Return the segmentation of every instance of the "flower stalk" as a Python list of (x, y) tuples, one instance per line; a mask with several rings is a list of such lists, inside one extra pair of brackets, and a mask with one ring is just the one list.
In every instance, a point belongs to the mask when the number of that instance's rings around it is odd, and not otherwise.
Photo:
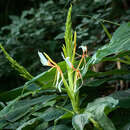
[[(63, 92), (62, 91), (63, 84), (69, 97), (71, 102), (74, 113), (79, 113), (79, 90), (81, 87), (83, 83), (82, 76), (80, 72), (80, 67), (83, 60), (85, 61), (85, 57), (87, 56), (87, 47), (83, 46), (79, 47), (82, 49), (83, 53), (80, 61), (77, 67), (75, 67), (75, 63), (76, 45), (76, 33), (75, 31), (73, 36), (73, 31), (71, 25), (72, 25), (71, 21), (71, 17), (72, 5), (69, 9), (67, 18), (66, 23), (65, 40), (65, 45), (63, 45), (63, 51), (62, 56), (66, 63), (67, 72), (68, 76), (66, 80), (64, 76), (64, 75), (59, 65), (57, 64), (45, 53), (42, 54), (42, 53), (38, 51), (38, 54), (40, 58), (41, 62), (44, 66), (49, 66), (56, 69), (56, 74), (55, 79), (56, 79), (54, 84), (57, 89), (61, 92)], [(79, 85), (79, 79), (81, 79), (81, 85)]]

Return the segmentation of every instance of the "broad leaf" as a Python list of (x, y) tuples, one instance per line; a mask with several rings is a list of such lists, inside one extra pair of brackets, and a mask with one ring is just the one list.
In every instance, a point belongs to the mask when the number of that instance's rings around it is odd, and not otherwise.
[(124, 90), (116, 92), (110, 95), (111, 96), (114, 98), (119, 100), (119, 102), (118, 106), (120, 106), (122, 108), (130, 108), (130, 89), (124, 91), (122, 91)]
[(106, 45), (99, 49), (98, 50), (91, 59), (93, 64), (100, 62), (102, 59), (103, 58), (109, 55), (113, 54), (117, 54), (121, 52), (130, 50), (130, 22), (128, 23), (122, 24), (115, 32), (113, 35), (111, 40), (109, 44)]
[(65, 113), (63, 112), (65, 111), (55, 108), (52, 107), (51, 109), (51, 107), (46, 110), (47, 111), (41, 112), (37, 112), (33, 114), (33, 116), (37, 116), (43, 119), (45, 120), (43, 121), (48, 121), (46, 122), (54, 120), (58, 118)]
[[(45, 106), (49, 106), (55, 103), (55, 101), (51, 102), (49, 102), (57, 97), (56, 95), (44, 95), (30, 99), (28, 98), (32, 93), (30, 92), (28, 93), (23, 95), (10, 102), (9, 103), (4, 109), (0, 111), (0, 121), (2, 124), (4, 128), (4, 124), (8, 125), (7, 124), (7, 122), (3, 122), (3, 121), (7, 121), (13, 124), (17, 121), (25, 116), (25, 117), (29, 117), (27, 115), (29, 114), (30, 115), (35, 112), (42, 108), (47, 107)], [(26, 99), (21, 99), (24, 98), (25, 98), (26, 96)], [(29, 123), (25, 124), (25, 127), (27, 124)], [(10, 125), (11, 127), (11, 124)]]
[[(114, 111), (110, 114), (111, 120), (114, 124), (116, 126), (117, 130), (123, 130), (124, 127), (125, 129), (126, 124), (129, 124), (130, 122), (130, 109), (118, 108), (118, 109)], [(126, 128), (125, 130), (127, 130)]]
[(99, 63), (103, 58), (112, 54), (117, 54), (124, 51), (129, 51), (130, 49), (130, 22), (128, 23), (122, 24), (114, 33), (111, 40), (109, 44), (107, 44), (104, 46), (98, 49), (94, 55), (90, 59), (86, 65), (84, 71), (83, 69), (83, 74), (84, 76), (87, 71), (89, 66), (93, 64)]
[[(55, 88), (54, 83), (55, 78), (56, 70), (54, 67), (53, 69), (49, 69), (49, 70), (42, 73), (38, 75), (31, 80), (25, 83), (25, 86), (29, 86), (31, 84), (35, 82), (37, 84), (43, 88), (41, 89), (49, 89), (47, 88), (54, 89)], [(64, 61), (57, 64), (59, 65), (61, 69), (64, 74), (66, 73), (66, 66)], [(39, 84), (40, 81), (42, 84)]]
[[(70, 130), (71, 128), (69, 128), (68, 126), (60, 124), (60, 125), (56, 125), (55, 127), (54, 126), (47, 129), (47, 130)], [(55, 128), (55, 129), (54, 128)]]
[(77, 115), (74, 117), (73, 118), (73, 127), (77, 130), (83, 130), (84, 126), (90, 121), (93, 119), (94, 120), (98, 123), (99, 127), (103, 128), (105, 130), (116, 130), (116, 129), (111, 121), (107, 116), (111, 111), (115, 109), (117, 104), (118, 104), (118, 100), (116, 100), (111, 97), (106, 97), (97, 99), (93, 102), (88, 104), (84, 112), (82, 113), (84, 114)]
[(127, 124), (122, 128), (119, 130), (130, 130), (130, 122)]
[(24, 123), (15, 130), (22, 130), (24, 128), (33, 124), (37, 121), (41, 119), (39, 118), (34, 118)]
[(20, 94), (21, 96), (21, 94), (24, 88), (24, 92), (25, 94), (25, 92), (34, 91), (36, 90), (40, 87), (35, 84), (30, 84), (25, 90), (24, 87), (26, 87), (24, 85), (17, 88), (15, 88), (9, 91), (4, 92), (0, 94), (0, 99), (6, 102), (14, 99), (15, 98), (17, 98)]
[(119, 69), (121, 70), (118, 69), (114, 69), (109, 71), (103, 72), (98, 72), (88, 71), (86, 75), (84, 76), (89, 77), (99, 77), (104, 76), (115, 75), (119, 75), (130, 74), (130, 71), (127, 69)]
[(72, 124), (75, 129), (76, 130), (83, 130), (86, 124), (88, 124), (90, 122), (89, 119), (91, 116), (92, 118), (92, 114), (91, 113), (87, 113), (87, 115), (85, 112), (84, 114), (80, 114), (73, 117), (72, 122)]
[(93, 102), (88, 104), (88, 105), (85, 111), (86, 112), (92, 113), (94, 117), (95, 120), (96, 118), (96, 120), (100, 125), (103, 129), (108, 130), (115, 130), (115, 128), (113, 124), (107, 116), (107, 114), (108, 114), (113, 110), (115, 109), (117, 104), (118, 104), (118, 100), (116, 100), (111, 97), (106, 97), (97, 99)]

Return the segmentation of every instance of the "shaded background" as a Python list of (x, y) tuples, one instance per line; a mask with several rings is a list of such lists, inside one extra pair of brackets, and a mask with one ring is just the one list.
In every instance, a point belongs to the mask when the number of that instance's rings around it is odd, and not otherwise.
[[(46, 0), (20, 0), (22, 1), (14, 0), (0, 0), (0, 41), (5, 48), (8, 52), (15, 60), (26, 68), (29, 72), (35, 76), (41, 72), (43, 72), (46, 68), (42, 66), (39, 60), (37, 53), (38, 50), (43, 51), (47, 53), (56, 61), (61, 61), (61, 55), (60, 53), (62, 45), (64, 42), (65, 20), (66, 19), (67, 11), (70, 5), (73, 4), (73, 8), (72, 17), (73, 27), (77, 32), (77, 42), (78, 46), (83, 45), (87, 45), (91, 55), (99, 47), (109, 41), (104, 32), (100, 24), (102, 18), (113, 22), (120, 23), (126, 22), (130, 20), (130, 4), (129, 0), (85, 0)], [(17, 72), (13, 70), (4, 55), (0, 51), (0, 81), (1, 91), (5, 90), (9, 90), (24, 84), (25, 80), (19, 76)], [(111, 33), (119, 26), (106, 22), (104, 24)]]

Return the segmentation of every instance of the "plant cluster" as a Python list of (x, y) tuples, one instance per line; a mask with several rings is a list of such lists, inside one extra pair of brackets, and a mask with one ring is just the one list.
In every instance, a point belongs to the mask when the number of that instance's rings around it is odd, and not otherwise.
[[(22, 65), (27, 68), (28, 71), (35, 75), (43, 71), (44, 68), (40, 66), (40, 63), (36, 54), (38, 49), (41, 51), (48, 52), (52, 57), (55, 53), (54, 61), (59, 61), (62, 59), (56, 57), (59, 57), (62, 45), (61, 43), (64, 43), (64, 33), (65, 29), (64, 25), (67, 9), (72, 2), (73, 6), (73, 15), (72, 19), (73, 23), (73, 28), (75, 28), (77, 32), (77, 46), (89, 46), (89, 50), (88, 54), (92, 55), (97, 48), (104, 44), (108, 42), (108, 39), (105, 34), (102, 28), (101, 23), (105, 25), (110, 32), (112, 32), (120, 25), (107, 24), (104, 19), (121, 22), (122, 21), (128, 21), (129, 17), (129, 10), (126, 11), (120, 19), (120, 16), (115, 18), (113, 15), (113, 20), (112, 19), (111, 15), (113, 11), (113, 0), (104, 1), (106, 0), (101, 1), (91, 0), (83, 1), (85, 0), (74, 0), (70, 1), (58, 0), (48, 0), (48, 1), (41, 3), (38, 8), (33, 7), (29, 10), (24, 10), (21, 16), (8, 16), (12, 22), (10, 25), (5, 26), (1, 28), (0, 33), (0, 41), (8, 51), (11, 56), (15, 59)], [(22, 84), (23, 80), (19, 83), (18, 77), (15, 71), (12, 69), (10, 67), (7, 60), (5, 59), (3, 55), (0, 55), (0, 79), (5, 83), (1, 84), (6, 88), (5, 86), (9, 86), (3, 81), (8, 80), (10, 87), (15, 87)], [(18, 83), (13, 84), (12, 80), (16, 80)]]
[[(16, 89), (0, 94), (1, 99), (0, 106), (1, 104), (0, 119), (0, 129), (15, 129), (19, 130), (26, 129), (34, 129), (39, 130), (43, 129), (52, 130), (69, 130), (73, 129), (78, 130), (105, 130), (128, 129), (130, 126), (130, 111), (127, 109), (130, 108), (130, 100), (129, 89), (125, 91), (121, 91), (110, 94), (105, 92), (104, 98), (103, 95), (99, 93), (98, 88), (103, 86), (104, 82), (108, 84), (115, 80), (124, 80), (129, 82), (130, 70), (126, 67), (130, 65), (130, 22), (122, 24), (117, 29), (112, 36), (108, 31), (106, 27), (102, 24), (103, 28), (107, 35), (111, 38), (110, 42), (101, 47), (91, 56), (88, 55), (89, 48), (83, 45), (77, 48), (77, 40), (76, 42), (77, 34), (72, 29), (71, 17), (72, 5), (69, 9), (66, 22), (65, 34), (64, 39), (65, 39), (65, 43), (62, 48), (63, 51), (61, 55), (62, 55), (63, 61), (58, 63), (54, 62), (46, 53), (38, 52), (42, 65), (51, 67), (50, 69), (34, 77), (23, 67), (18, 64), (15, 60), (13, 60), (3, 47), (1, 44), (0, 47), (14, 68), (25, 78), (29, 81), (22, 86)], [(119, 69), (110, 69), (104, 72), (94, 72), (92, 67), (96, 64), (106, 62), (119, 62), (126, 66)], [(124, 115), (120, 113), (125, 111), (128, 114)], [(76, 50), (80, 50), (78, 55)]]

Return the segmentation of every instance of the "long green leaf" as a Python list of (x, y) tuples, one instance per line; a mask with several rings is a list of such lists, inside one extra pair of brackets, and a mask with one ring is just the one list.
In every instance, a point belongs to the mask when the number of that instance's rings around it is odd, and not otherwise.
[(111, 97), (106, 97), (97, 99), (93, 102), (88, 104), (84, 112), (82, 113), (84, 114), (81, 114), (74, 116), (72, 122), (73, 126), (75, 129), (76, 130), (83, 130), (85, 125), (89, 123), (90, 121), (94, 123), (94, 127), (95, 126), (100, 129), (109, 130), (116, 130), (116, 129), (111, 121), (107, 116), (111, 111), (115, 109), (118, 103), (118, 100), (116, 100)]
[(111, 96), (116, 99), (120, 101), (119, 102), (118, 106), (122, 108), (130, 108), (130, 89), (124, 91), (122, 91), (124, 90), (116, 92), (110, 95)]
[(88, 104), (86, 109), (85, 112), (85, 113), (88, 112), (93, 114), (94, 118), (100, 125), (103, 129), (108, 130), (116, 130), (116, 129), (111, 121), (107, 116), (111, 111), (115, 109), (118, 103), (118, 100), (115, 99), (111, 97), (106, 97), (97, 99), (93, 102)]
[(98, 49), (94, 55), (90, 59), (86, 65), (83, 71), (83, 76), (85, 75), (88, 70), (89, 66), (100, 62), (103, 58), (112, 54), (117, 54), (124, 51), (129, 51), (130, 49), (130, 22), (123, 24), (115, 31), (109, 44), (107, 44), (104, 46)]

